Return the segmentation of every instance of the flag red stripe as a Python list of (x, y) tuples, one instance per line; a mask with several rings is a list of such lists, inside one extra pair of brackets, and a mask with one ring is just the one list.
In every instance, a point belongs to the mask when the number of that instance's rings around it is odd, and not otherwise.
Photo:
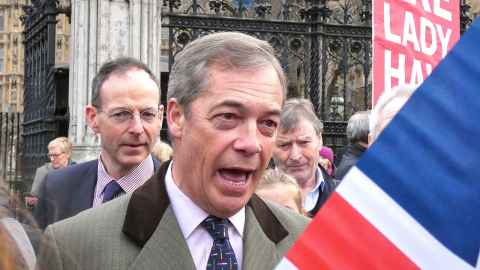
[(301, 270), (316, 269), (419, 269), (416, 265), (388, 240), (347, 202), (339, 194), (334, 192), (328, 202), (322, 208), (302, 235), (288, 252), (287, 257), (291, 262)]

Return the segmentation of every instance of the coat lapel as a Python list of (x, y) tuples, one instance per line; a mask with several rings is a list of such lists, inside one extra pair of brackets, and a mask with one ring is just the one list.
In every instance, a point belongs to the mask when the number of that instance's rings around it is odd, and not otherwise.
[(283, 254), (280, 251), (277, 246), (282, 240), (286, 238), (289, 234), (285, 228), (264, 202), (256, 195), (254, 193), (246, 207), (246, 213), (243, 255), (243, 270), (269, 269), (273, 269)]
[(194, 263), (183, 235), (171, 207), (165, 184), (165, 176), (168, 168), (169, 162), (165, 162), (154, 175), (151, 179), (133, 193), (129, 203), (122, 231), (128, 237), (141, 249), (139, 254), (132, 264), (129, 269), (134, 270), (165, 269), (195, 269)]
[(195, 269), (194, 263), (182, 233), (177, 222), (171, 207), (169, 207), (165, 212), (157, 228), (145, 245), (129, 269), (132, 270), (168, 269)]
[(243, 253), (243, 270), (268, 269), (273, 269), (275, 265), (272, 263), (279, 260), (276, 250), (276, 245), (267, 236), (262, 229), (253, 212), (250, 208), (246, 208), (246, 218)]

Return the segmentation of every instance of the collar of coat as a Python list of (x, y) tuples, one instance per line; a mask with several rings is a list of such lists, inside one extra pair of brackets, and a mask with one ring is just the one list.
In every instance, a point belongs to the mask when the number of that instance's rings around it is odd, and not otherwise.
[[(139, 246), (142, 248), (152, 235), (158, 225), (170, 203), (167, 193), (164, 179), (170, 162), (165, 162), (155, 174), (142, 186), (133, 193), (129, 202), (123, 227), (123, 232)], [(254, 193), (246, 206), (251, 208), (265, 235), (273, 242), (277, 244), (288, 235), (288, 232), (268, 207), (263, 200), (256, 195)]]

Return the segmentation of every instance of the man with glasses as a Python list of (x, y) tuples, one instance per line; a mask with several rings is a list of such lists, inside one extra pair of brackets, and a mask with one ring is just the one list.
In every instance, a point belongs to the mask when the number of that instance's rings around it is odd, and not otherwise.
[(32, 183), (30, 194), (25, 197), (25, 202), (28, 207), (35, 207), (38, 201), (39, 189), (43, 182), (48, 172), (66, 167), (68, 165), (75, 164), (70, 159), (72, 147), (72, 143), (68, 139), (67, 137), (58, 137), (49, 142), (48, 147), (48, 155), (50, 162), (45, 163), (42, 167), (37, 168), (34, 179)]
[(57, 171), (48, 174), (44, 183), (39, 190), (42, 196), (34, 215), (42, 229), (52, 223), (73, 216), (86, 209), (98, 206), (125, 193), (131, 193), (152, 176), (159, 163), (150, 153), (159, 135), (162, 123), (163, 107), (160, 102), (160, 92), (156, 78), (146, 65), (132, 58), (120, 58), (106, 63), (102, 66), (92, 82), (92, 103), (86, 107), (85, 113), (88, 125), (100, 137), (101, 145), (101, 151), (98, 159)]

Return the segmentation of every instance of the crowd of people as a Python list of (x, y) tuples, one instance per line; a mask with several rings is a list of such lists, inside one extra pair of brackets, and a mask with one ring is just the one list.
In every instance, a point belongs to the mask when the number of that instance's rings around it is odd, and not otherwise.
[[(101, 150), (97, 159), (76, 164), (70, 160), (72, 146), (66, 137), (56, 138), (47, 145), (50, 162), (38, 168), (30, 192), (25, 199), (26, 205), (33, 209), (34, 222), (25, 224), (0, 208), (0, 269), (40, 269), (217, 269), (273, 269), (351, 168), (409, 97), (414, 88), (402, 87), (385, 92), (372, 112), (356, 112), (349, 121), (347, 128), (348, 145), (344, 150), (340, 161), (335, 163), (333, 150), (322, 143), (323, 125), (309, 100), (300, 98), (286, 99), (286, 77), (272, 47), (266, 42), (245, 34), (226, 32), (207, 35), (190, 43), (176, 55), (169, 79), (166, 108), (162, 107), (159, 85), (155, 76), (146, 65), (136, 59), (122, 57), (103, 64), (92, 82), (92, 102), (84, 109), (88, 126), (100, 137)], [(158, 141), (164, 114), (167, 120), (170, 143)], [(4, 242), (16, 246), (6, 254)], [(31, 232), (35, 222), (43, 233)], [(0, 199), (8, 199), (8, 194), (0, 193)]]

